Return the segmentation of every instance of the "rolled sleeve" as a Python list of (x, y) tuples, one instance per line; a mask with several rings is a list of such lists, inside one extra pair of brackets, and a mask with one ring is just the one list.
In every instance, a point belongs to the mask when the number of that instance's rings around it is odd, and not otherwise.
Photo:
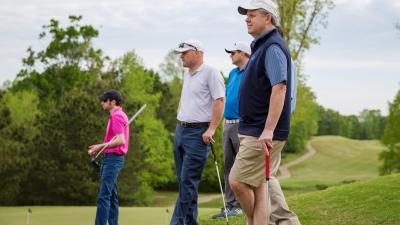
[(267, 52), (265, 60), (265, 66), (269, 80), (270, 80), (271, 86), (284, 82), (287, 80), (287, 60), (285, 55), (281, 48), (278, 45), (274, 44), (267, 49)]

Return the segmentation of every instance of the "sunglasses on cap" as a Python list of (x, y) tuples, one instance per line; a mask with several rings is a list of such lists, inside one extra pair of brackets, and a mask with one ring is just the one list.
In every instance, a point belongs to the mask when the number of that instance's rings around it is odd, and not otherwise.
[(180, 48), (184, 48), (185, 46), (186, 44), (186, 46), (191, 48), (195, 50), (196, 51), (198, 51), (197, 47), (193, 45), (186, 43), (182, 42), (184, 43), (180, 43), (178, 47)]

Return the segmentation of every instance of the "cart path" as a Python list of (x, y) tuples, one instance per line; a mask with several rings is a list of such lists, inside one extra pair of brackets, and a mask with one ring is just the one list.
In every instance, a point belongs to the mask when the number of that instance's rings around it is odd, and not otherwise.
[(291, 177), (291, 173), (289, 171), (289, 167), (291, 167), (295, 165), (297, 165), (312, 157), (316, 152), (314, 148), (311, 145), (309, 141), (307, 144), (307, 153), (303, 155), (295, 160), (280, 166), (279, 168), (280, 174), (278, 177), (279, 180), (287, 179)]

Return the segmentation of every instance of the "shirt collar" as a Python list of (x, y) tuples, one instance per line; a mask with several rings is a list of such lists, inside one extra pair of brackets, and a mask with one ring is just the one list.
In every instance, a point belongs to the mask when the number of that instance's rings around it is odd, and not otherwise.
[(122, 110), (123, 109), (119, 106), (116, 106), (116, 107), (113, 112), (112, 112), (110, 116), (112, 116)]
[(263, 38), (275, 29), (277, 28), (273, 28), (266, 30), (266, 31), (252, 41), (251, 46), (251, 48), (253, 48), (256, 42)]
[(194, 75), (201, 71), (201, 69), (202, 71), (204, 67), (204, 63), (202, 64), (195, 70), (193, 74), (190, 74), (190, 71), (189, 74), (193, 76)]
[(239, 66), (238, 68), (237, 66), (237, 70), (240, 74), (241, 73), (247, 68), (248, 62), (247, 62), (245, 66), (244, 65), (243, 69), (240, 70)]

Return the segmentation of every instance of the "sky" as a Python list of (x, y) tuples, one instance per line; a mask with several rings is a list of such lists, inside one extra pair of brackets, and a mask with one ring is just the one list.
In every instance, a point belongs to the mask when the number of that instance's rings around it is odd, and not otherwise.
[[(237, 6), (247, 1), (241, 0), (86, 0), (70, 0), (66, 1), (54, 0), (0, 0), (0, 84), (7, 80), (13, 80), (21, 67), (21, 59), (26, 56), (26, 50), (30, 45), (36, 50), (42, 50), (47, 44), (38, 40), (38, 35), (42, 30), (42, 25), (47, 24), (52, 17), (66, 26), (68, 15), (83, 15), (83, 22), (92, 25), (100, 31), (100, 36), (95, 41), (95, 46), (102, 49), (112, 58), (116, 58), (133, 49), (143, 60), (146, 67), (157, 70), (168, 52), (186, 39), (195, 38), (203, 43), (205, 50), (205, 62), (228, 74), (233, 67), (228, 55), (224, 52), (224, 48), (237, 41), (251, 42), (252, 38), (248, 33), (244, 22), (245, 18), (237, 13)], [(364, 109), (379, 109), (385, 116), (388, 111), (388, 102), (393, 100), (400, 87), (400, 31), (396, 31), (394, 24), (400, 21), (400, 0), (336, 0), (334, 9), (330, 10), (327, 28), (320, 28), (317, 32), (321, 44), (312, 46), (304, 55), (304, 71), (307, 76), (307, 83), (317, 96), (317, 102), (323, 106), (336, 110), (345, 115), (358, 114)]]

